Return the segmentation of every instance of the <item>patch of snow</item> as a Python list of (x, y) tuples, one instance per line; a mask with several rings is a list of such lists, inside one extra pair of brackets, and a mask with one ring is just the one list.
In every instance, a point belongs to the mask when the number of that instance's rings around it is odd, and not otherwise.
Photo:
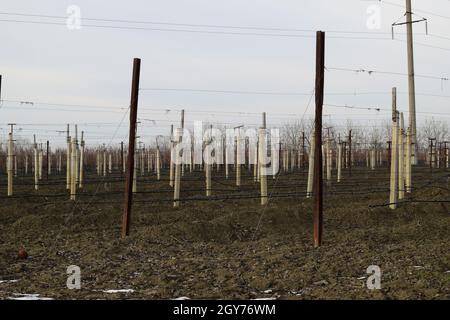
[(0, 284), (7, 283), (14, 283), (20, 281), (18, 280), (0, 280)]
[(362, 276), (362, 277), (357, 278), (357, 280), (362, 280), (366, 279), (366, 276)]
[(103, 290), (104, 293), (132, 293), (135, 291), (132, 289), (112, 289), (108, 290)]
[(15, 300), (53, 300), (53, 298), (41, 297), (40, 298), (40, 294), (24, 294), (14, 293), (15, 297), (8, 297), (8, 299)]
[(185, 296), (173, 299), (174, 300), (190, 300), (190, 298), (188, 297), (183, 297)]
[(272, 289), (268, 289), (268, 290), (263, 291), (263, 293), (268, 294), (272, 293), (273, 292)]

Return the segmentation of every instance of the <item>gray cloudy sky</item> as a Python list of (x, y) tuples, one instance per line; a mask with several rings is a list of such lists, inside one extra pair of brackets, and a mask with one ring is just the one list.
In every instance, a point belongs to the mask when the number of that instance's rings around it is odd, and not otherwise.
[[(60, 144), (65, 138), (56, 131), (65, 129), (64, 123), (78, 124), (91, 144), (123, 140), (126, 136), (128, 116), (114, 135), (129, 103), (132, 58), (142, 58), (141, 88), (166, 89), (187, 89), (221, 91), (244, 91), (248, 94), (167, 90), (141, 90), (139, 107), (140, 135), (146, 144), (158, 134), (168, 134), (170, 123), (177, 123), (180, 109), (185, 109), (188, 127), (195, 120), (213, 121), (231, 125), (259, 123), (261, 117), (255, 114), (267, 111), (269, 124), (275, 125), (313, 115), (313, 103), (307, 108), (314, 84), (315, 30), (327, 30), (326, 67), (374, 70), (407, 73), (405, 26), (396, 27), (396, 40), (391, 40), (391, 23), (402, 19), (404, 0), (374, 1), (348, 0), (188, 0), (70, 1), (42, 0), (38, 1), (2, 0), (0, 8), (0, 72), (3, 76), (2, 103), (0, 110), (1, 136), (7, 132), (7, 122), (17, 123), (22, 136), (37, 135), (39, 141), (50, 140)], [(450, 78), (450, 2), (446, 0), (413, 0), (413, 12), (428, 18), (429, 36), (425, 35), (425, 24), (414, 24), (416, 74), (438, 78), (416, 78), (418, 122), (432, 117), (449, 122), (450, 81), (437, 79), (443, 77)], [(326, 104), (337, 105), (370, 106), (389, 109), (391, 105), (390, 88), (396, 86), (399, 92), (398, 103), (400, 109), (407, 110), (407, 77), (401, 75), (371, 74), (330, 70), (326, 74)], [(325, 106), (326, 119), (342, 124), (347, 118), (360, 125), (377, 124), (391, 116), (388, 111), (350, 109)], [(77, 5), (81, 10), (81, 30), (68, 30), (63, 18), (15, 15), (22, 14), (65, 16), (69, 5)], [(375, 15), (366, 11), (373, 5), (381, 7), (380, 29), (371, 29), (367, 25)], [(82, 18), (146, 21), (165, 24), (89, 21)], [(270, 28), (300, 29), (305, 31), (274, 30)], [(215, 25), (209, 27), (193, 25)]]

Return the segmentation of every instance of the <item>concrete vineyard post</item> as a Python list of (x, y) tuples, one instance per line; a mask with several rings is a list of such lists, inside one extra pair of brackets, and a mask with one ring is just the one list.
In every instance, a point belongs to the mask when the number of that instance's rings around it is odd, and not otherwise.
[(365, 151), (366, 161), (366, 167), (369, 168), (370, 166), (370, 160), (369, 155), (370, 151), (368, 150)]
[(98, 150), (96, 150), (96, 163), (97, 175), (100, 176), (100, 151)]
[(180, 152), (182, 140), (182, 128), (178, 128), (176, 131), (176, 146), (174, 147), (175, 151), (174, 156), (175, 156), (174, 160), (175, 162), (174, 193), (174, 199), (173, 206), (175, 207), (179, 207), (180, 205), (180, 192), (181, 164), (181, 156)]
[(69, 190), (70, 190), (71, 170), (71, 136), (70, 138), (69, 133), (70, 127), (68, 123), (67, 125), (67, 133), (66, 138), (67, 144), (66, 163), (66, 189)]
[(327, 174), (327, 182), (330, 183), (331, 183), (332, 176), (332, 157), (331, 140), (329, 136), (326, 143), (326, 155), (327, 159), (326, 163), (327, 167), (326, 166)]
[(42, 144), (40, 144), (39, 153), (39, 168), (38, 173), (39, 171), (39, 178), (41, 181), (42, 177), (43, 161), (43, 155)]
[(108, 157), (108, 173), (111, 174), (112, 174), (112, 156), (111, 152), (109, 152)]
[(280, 159), (279, 158), (279, 154), (277, 154), (276, 150), (278, 150), (277, 145), (279, 143), (274, 142), (273, 143), (271, 138), (271, 156), (272, 174), (272, 179), (276, 179), (276, 177), (279, 171), (279, 163)]
[(296, 153), (294, 149), (293, 149), (290, 151), (291, 155), (291, 165), (290, 169), (292, 169), (289, 171), (293, 172), (295, 169), (296, 162), (295, 164), (296, 158)]
[(159, 146), (157, 146), (156, 153), (156, 166), (157, 180), (159, 181), (161, 177), (161, 164), (160, 153)]
[(342, 161), (342, 145), (340, 142), (337, 146), (338, 150), (337, 155), (337, 182), (339, 182), (341, 181), (341, 177)]
[[(257, 170), (258, 164), (258, 147), (255, 147), (254, 154), (253, 174), (253, 178), (254, 182), (257, 182), (258, 180), (257, 176), (258, 174), (258, 168)], [(250, 150), (249, 151), (250, 153)]]
[(315, 151), (315, 138), (313, 133), (312, 132), (310, 139), (310, 145), (309, 160), (308, 173), (307, 190), (306, 197), (308, 198), (312, 197), (312, 195), (313, 187), (312, 189), (314, 174), (314, 169)]
[[(263, 112), (262, 117), (262, 127), (259, 131), (259, 141), (258, 148), (259, 152), (258, 156), (259, 166), (260, 184), (261, 200), (261, 205), (267, 205), (268, 201), (267, 178), (268, 172), (266, 163), (263, 163), (263, 159), (267, 159), (267, 150), (266, 131), (267, 127), (266, 114), (267, 113)], [(275, 167), (274, 161), (270, 164)]]
[(353, 175), (352, 174), (352, 164), (353, 159), (352, 154), (352, 130), (349, 130), (348, 143), (348, 168), (349, 176)]
[(267, 180), (267, 167), (265, 163), (263, 163), (263, 159), (267, 159), (266, 142), (266, 129), (264, 128), (260, 128), (259, 131), (259, 155), (258, 159), (260, 175), (260, 183), (261, 201), (261, 205), (265, 205), (268, 203)]
[(228, 150), (229, 146), (227, 145), (228, 141), (226, 139), (228, 138), (225, 138), (224, 149), (225, 147), (225, 177), (228, 181), (229, 175), (229, 154)]
[(396, 209), (397, 205), (398, 197), (398, 142), (397, 138), (398, 134), (398, 113), (396, 109), (396, 88), (393, 88), (392, 93), (392, 132), (391, 155), (391, 159), (390, 190), (390, 194), (389, 203), (390, 203), (389, 207), (392, 209)]
[(107, 174), (107, 152), (105, 148), (106, 147), (103, 147), (102, 160), (103, 165), (102, 163), (103, 176), (106, 176)]
[(240, 128), (237, 128), (236, 143), (236, 186), (241, 186), (241, 143)]
[(449, 168), (449, 160), (450, 150), (447, 146), (448, 142), (449, 143), (447, 140), (445, 143), (444, 141), (445, 147), (445, 163), (446, 161), (445, 167), (448, 168)]
[(119, 158), (120, 158), (119, 171), (121, 174), (122, 176), (125, 171), (124, 170), (125, 159), (124, 161), (124, 154), (123, 141), (121, 141), (120, 146), (121, 144)]
[(75, 172), (77, 171), (76, 164), (76, 139), (74, 138), (72, 139), (71, 158), (72, 156), (71, 163), (71, 172), (70, 191), (70, 200), (74, 201), (75, 199), (76, 201), (76, 174)]
[[(140, 170), (141, 176), (144, 176), (145, 174), (145, 169), (144, 152), (144, 148), (143, 148), (141, 149), (140, 150)], [(112, 172), (112, 167), (110, 164), (110, 175)], [(110, 159), (111, 159), (111, 155), (110, 154)], [(111, 164), (111, 160), (110, 161)]]
[(11, 131), (8, 136), (9, 136), (8, 142), (7, 165), (7, 177), (8, 183), (7, 192), (8, 196), (12, 196), (13, 194), (13, 183), (14, 165), (14, 161), (13, 163), (14, 157), (14, 152), (13, 135)]
[(25, 175), (28, 175), (28, 165), (29, 167), (28, 160), (28, 153), (26, 153), (25, 156)]
[(50, 149), (49, 142), (47, 139), (46, 146), (46, 169), (47, 167), (46, 174), (46, 178), (48, 181), (49, 176), (51, 173), (51, 164)]
[(306, 160), (305, 155), (306, 150), (305, 147), (305, 134), (303, 130), (302, 132), (302, 142), (301, 159), (301, 166), (303, 173), (304, 173), (306, 165), (305, 160)]
[(134, 159), (133, 174), (132, 192), (132, 193), (136, 193), (137, 191), (137, 169), (138, 165), (137, 160), (138, 162), (138, 158), (135, 153)]
[(405, 172), (406, 178), (405, 182), (406, 186), (406, 191), (407, 193), (411, 193), (412, 189), (412, 174), (411, 176), (412, 170), (411, 166), (412, 162), (411, 159), (412, 155), (411, 150), (412, 149), (411, 142), (411, 132), (410, 128), (407, 129), (406, 140), (406, 156), (405, 160), (406, 162), (405, 166), (406, 168), (406, 174)]
[(190, 159), (189, 170), (191, 174), (193, 172), (194, 160), (194, 147), (193, 143), (194, 139), (192, 137), (192, 142), (190, 148), (191, 148), (190, 151)]
[(34, 137), (34, 142), (33, 146), (34, 154), (34, 174), (35, 186), (35, 190), (38, 190), (39, 188), (39, 184), (38, 165), (38, 150), (35, 134)]
[(174, 161), (175, 157), (174, 150), (174, 138), (173, 125), (171, 125), (170, 142), (170, 150), (169, 177), (169, 183), (170, 187), (174, 187)]
[[(18, 163), (17, 156), (15, 154), (15, 150), (14, 153), (14, 157), (13, 155), (14, 165), (14, 177), (17, 177), (18, 173)], [(14, 148), (13, 149), (14, 151)]]
[(58, 173), (59, 175), (62, 171), (62, 157), (61, 152), (62, 151), (58, 150)]
[(211, 164), (209, 163), (210, 159), (210, 155), (206, 155), (207, 159), (205, 159), (207, 163), (205, 163), (205, 167), (206, 183), (206, 196), (211, 196)]
[(84, 160), (85, 146), (84, 137), (84, 133), (82, 130), (81, 135), (81, 140), (80, 157), (79, 170), (80, 174), (79, 179), (79, 187), (80, 189), (83, 188), (84, 170)]
[(75, 126), (75, 165), (74, 175), (75, 183), (75, 190), (76, 188), (76, 187), (79, 182), (79, 160), (78, 135), (78, 128), (76, 124)]
[(370, 150), (371, 164), (371, 170), (375, 170), (376, 164), (376, 149), (374, 148)]
[[(212, 159), (210, 152), (209, 152), (204, 155), (206, 156), (205, 163), (205, 167), (206, 187), (206, 196), (211, 196), (211, 178), (212, 164), (211, 157)], [(212, 143), (212, 135), (211, 137), (212, 131), (212, 124), (211, 127), (210, 135), (211, 136), (207, 137), (208, 141), (208, 145)]]
[(404, 175), (404, 141), (403, 137), (404, 133), (404, 122), (403, 113), (400, 113), (400, 125), (398, 129), (398, 176), (399, 174), (398, 181), (398, 199), (400, 200), (404, 199), (405, 184)]
[(151, 158), (151, 154), (149, 149), (146, 154), (147, 158), (147, 161), (148, 173), (151, 174), (152, 167)]

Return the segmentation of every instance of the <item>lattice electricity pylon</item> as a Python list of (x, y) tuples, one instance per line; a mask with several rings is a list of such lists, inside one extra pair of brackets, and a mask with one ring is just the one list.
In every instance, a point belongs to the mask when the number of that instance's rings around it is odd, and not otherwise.
[[(391, 28), (392, 36), (392, 40), (394, 40), (394, 27), (408, 24), (409, 23), (413, 24), (416, 23), (425, 22), (425, 32), (427, 36), (428, 34), (428, 21), (426, 18), (419, 16), (412, 12), (409, 13), (412, 15), (413, 17), (413, 15), (418, 17), (421, 18), (417, 20), (413, 20), (410, 22), (404, 21), (406, 22), (399, 22), (399, 21), (401, 18), (392, 24)], [(406, 13), (402, 16), (404, 17), (410, 12), (404, 12)]]

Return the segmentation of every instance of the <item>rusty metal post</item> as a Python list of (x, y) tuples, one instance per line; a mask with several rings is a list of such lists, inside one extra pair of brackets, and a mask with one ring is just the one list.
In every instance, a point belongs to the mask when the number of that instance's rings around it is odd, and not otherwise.
[(121, 237), (124, 238), (129, 235), (130, 220), (131, 216), (132, 196), (132, 185), (134, 169), (134, 159), (136, 135), (136, 126), (138, 102), (139, 91), (140, 69), (141, 60), (135, 57), (133, 65), (132, 86), (131, 92), (130, 113), (130, 123), (128, 153), (126, 176), (126, 181), (124, 201), (124, 207), (123, 216)]
[(314, 169), (313, 192), (314, 206), (313, 204), (314, 242), (314, 248), (320, 247), (322, 241), (323, 221), (323, 200), (322, 195), (323, 191), (322, 166), (322, 116), (323, 102), (325, 53), (325, 32), (319, 31), (318, 30), (316, 38), (316, 72), (315, 95), (316, 110), (315, 111), (315, 146)]

